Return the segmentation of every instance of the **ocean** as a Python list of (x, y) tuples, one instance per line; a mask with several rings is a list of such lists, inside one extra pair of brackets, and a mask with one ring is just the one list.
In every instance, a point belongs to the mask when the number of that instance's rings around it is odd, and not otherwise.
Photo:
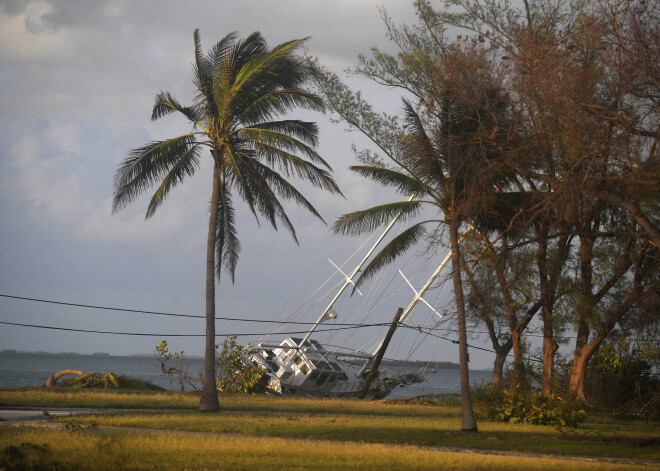
[[(62, 369), (76, 369), (88, 372), (98, 372), (102, 374), (110, 372), (121, 375), (125, 375), (148, 381), (170, 390), (180, 390), (178, 378), (171, 378), (161, 374), (160, 365), (155, 356), (117, 356), (101, 354), (90, 355), (65, 353), (56, 354), (39, 352), (35, 353), (11, 352), (0, 352), (0, 388), (15, 388), (27, 386), (40, 386), (54, 373)], [(447, 369), (441, 368), (429, 376), (425, 382), (400, 387), (391, 392), (388, 398), (407, 397), (425, 394), (457, 394), (460, 390), (460, 378), (458, 369)], [(484, 370), (470, 370), (470, 382), (474, 385), (490, 381), (492, 377), (492, 371)], [(194, 376), (203, 369), (203, 359), (194, 358), (187, 361), (189, 373)]]

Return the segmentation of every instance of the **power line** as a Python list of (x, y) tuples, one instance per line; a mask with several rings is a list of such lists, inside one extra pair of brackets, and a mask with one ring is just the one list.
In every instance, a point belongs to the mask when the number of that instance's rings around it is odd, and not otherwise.
[[(37, 298), (19, 296), (4, 294), (0, 294), (0, 297), (28, 301), (50, 304), (93, 309), (154, 315), (177, 317), (206, 319), (206, 315), (201, 315), (174, 313), (158, 311), (143, 310), (96, 305), (68, 302), (57, 301)], [(288, 324), (307, 325), (314, 325), (314, 322), (299, 322), (287, 321), (265, 320), (227, 317), (216, 317), (214, 319), (218, 320), (260, 323)], [(361, 327), (367, 324), (335, 323), (334, 325), (350, 327)], [(380, 324), (371, 324), (374, 326), (390, 325), (385, 322)]]
[[(125, 308), (59, 301), (37, 298), (12, 295), (0, 293), (0, 297), (25, 301), (101, 310), (176, 317), (205, 319), (207, 317), (203, 315), (186, 314)], [(315, 325), (314, 322), (266, 320), (228, 317), (222, 317), (216, 316), (215, 320), (274, 324)], [(328, 329), (322, 331), (345, 330), (344, 328), (381, 327), (391, 325), (387, 322), (381, 323), (368, 324), (362, 323), (333, 323), (334, 326), (340, 326), (343, 328)], [(457, 330), (445, 328), (436, 327), (434, 328), (426, 328), (426, 332), (430, 335), (429, 330), (438, 331), (457, 332)], [(529, 337), (542, 338), (543, 335), (523, 332), (523, 334)], [(484, 331), (465, 331), (469, 334), (487, 334), (490, 332)], [(556, 339), (573, 339), (578, 338), (575, 336), (555, 336)], [(636, 339), (640, 341), (653, 342), (660, 342), (660, 339)], [(168, 334), (170, 336), (202, 336), (203, 334), (198, 335)], [(121, 333), (123, 335), (151, 335), (153, 334)], [(264, 335), (268, 334), (234, 334), (243, 336)], [(26, 325), (23, 326), (33, 326), (39, 328), (49, 328), (36, 325)], [(292, 334), (305, 334), (306, 332), (295, 332)], [(14, 324), (1, 322), (8, 325), (22, 325), (20, 324)], [(406, 327), (418, 330), (416, 327), (407, 326)], [(57, 328), (60, 330), (68, 330), (64, 328)], [(82, 332), (88, 332), (84, 330), (79, 330)], [(100, 331), (96, 333), (107, 333)], [(444, 338), (442, 339), (451, 341), (451, 340)]]
[[(74, 332), (91, 333), (114, 335), (139, 336), (160, 337), (203, 337), (207, 334), (183, 334), (161, 333), (145, 333), (129, 332), (107, 331), (72, 328), (31, 324), (19, 323), (4, 321), (0, 321), (0, 324), (23, 327), (37, 328), (51, 330), (70, 331)], [(380, 327), (388, 324), (365, 324), (360, 326), (317, 329), (316, 332), (327, 332), (351, 329), (371, 327)], [(216, 337), (247, 336), (262, 336), (267, 334), (261, 333), (229, 333), (227, 334), (216, 334)], [(303, 335), (309, 331), (298, 331), (296, 332), (283, 332), (283, 335)]]

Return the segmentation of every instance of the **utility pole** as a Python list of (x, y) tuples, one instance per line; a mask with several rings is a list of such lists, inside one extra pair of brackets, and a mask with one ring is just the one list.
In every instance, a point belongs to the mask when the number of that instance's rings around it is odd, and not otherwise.
[(385, 352), (402, 315), (403, 311), (403, 308), (399, 308), (396, 313), (393, 321), (374, 361), (374, 363), (366, 379), (359, 397), (360, 399), (364, 399), (372, 381), (378, 369)]

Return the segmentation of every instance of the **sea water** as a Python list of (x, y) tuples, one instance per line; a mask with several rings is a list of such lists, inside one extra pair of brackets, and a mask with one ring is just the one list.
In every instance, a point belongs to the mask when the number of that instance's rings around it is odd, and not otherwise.
[[(62, 369), (75, 369), (87, 372), (97, 372), (104, 374), (111, 372), (118, 375), (124, 375), (148, 381), (170, 390), (181, 390), (178, 378), (161, 374), (160, 364), (156, 356), (117, 356), (101, 354), (90, 355), (78, 354), (29, 353), (0, 351), (0, 388), (15, 388), (27, 386), (40, 386), (53, 374)], [(441, 368), (430, 374), (425, 382), (398, 387), (390, 393), (389, 398), (406, 397), (428, 394), (458, 394), (460, 390), (460, 379), (459, 370)], [(484, 370), (470, 370), (470, 381), (473, 386), (491, 380), (492, 372)], [(203, 360), (199, 358), (186, 359), (187, 373), (193, 377), (198, 377), (203, 368)], [(404, 369), (403, 372), (416, 372)], [(186, 386), (186, 390), (191, 390), (190, 386)]]

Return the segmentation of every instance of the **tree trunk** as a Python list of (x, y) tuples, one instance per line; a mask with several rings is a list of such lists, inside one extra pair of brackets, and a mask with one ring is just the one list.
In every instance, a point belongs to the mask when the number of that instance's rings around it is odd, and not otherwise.
[(584, 381), (586, 373), (586, 369), (594, 349), (588, 348), (581, 349), (579, 355), (576, 350), (576, 354), (574, 356), (570, 375), (568, 392), (570, 396), (579, 401), (586, 402), (586, 398), (584, 394)]
[(524, 361), (523, 356), (522, 331), (523, 325), (516, 322), (515, 327), (511, 328), (512, 332), (511, 336), (514, 355), (514, 373), (515, 377), (514, 381), (514, 385), (518, 387), (526, 390), (528, 386), (527, 381)]
[(214, 165), (212, 192), (207, 247), (206, 280), (206, 337), (205, 356), (202, 391), (201, 390), (200, 412), (213, 412), (219, 409), (216, 378), (215, 337), (215, 269), (216, 231), (216, 223), (220, 190), (219, 183), (220, 176), (218, 166)]
[(452, 274), (454, 291), (456, 303), (459, 339), (459, 352), (461, 395), (461, 432), (477, 432), (477, 423), (474, 415), (469, 384), (468, 357), (466, 327), (466, 320), (461, 276), (460, 261), (460, 251), (458, 232), (459, 221), (455, 214), (452, 214), (449, 225), (452, 262)]
[[(510, 293), (510, 287), (505, 275), (505, 264), (508, 257), (508, 248), (506, 235), (502, 235), (502, 252), (500, 257), (496, 261), (495, 266), (495, 270), (500, 290), (506, 309), (509, 326), (511, 333), (511, 345), (514, 351), (514, 385), (518, 387), (526, 387), (525, 370), (522, 355), (521, 332), (524, 327), (521, 322), (519, 322), (514, 303)], [(529, 318), (525, 321), (529, 323)]]
[(542, 390), (545, 395), (551, 394), (554, 368), (554, 355), (558, 346), (553, 337), (553, 306), (551, 288), (549, 285), (547, 263), (547, 240), (544, 236), (547, 234), (547, 230), (543, 230), (539, 245), (537, 252), (537, 262), (539, 274), (540, 292), (543, 326), (543, 359)]
[(504, 365), (508, 352), (498, 351), (496, 353), (496, 357), (494, 361), (492, 378), (493, 386), (500, 387), (502, 383), (503, 375), (503, 369)]

